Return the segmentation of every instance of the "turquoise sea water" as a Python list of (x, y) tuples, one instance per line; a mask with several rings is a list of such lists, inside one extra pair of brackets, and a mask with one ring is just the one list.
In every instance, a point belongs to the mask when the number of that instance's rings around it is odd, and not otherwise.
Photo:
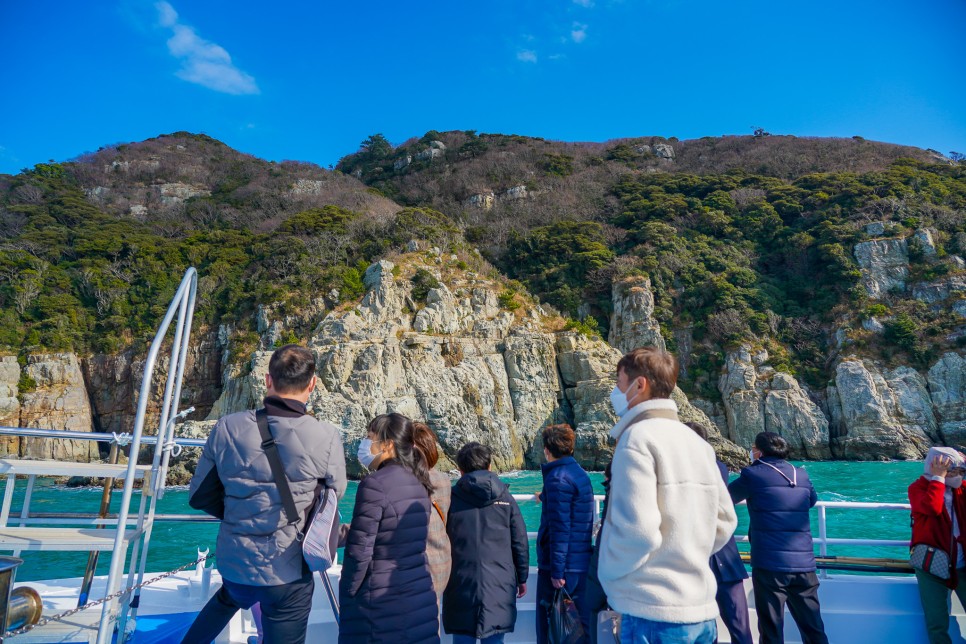
[[(906, 503), (906, 488), (923, 470), (920, 462), (861, 463), (857, 462), (799, 462), (807, 469), (821, 500)], [(214, 549), (218, 524), (194, 524), (159, 522), (155, 524), (147, 570), (154, 572), (165, 571), (196, 559), (196, 547)], [(909, 512), (900, 510), (846, 510), (830, 508), (828, 512), (828, 538), (909, 539)], [(100, 488), (65, 488), (37, 480), (30, 509), (36, 512), (97, 512), (101, 493)], [(87, 553), (27, 552), (22, 554), (25, 562), (18, 572), (18, 581), (82, 576), (87, 559)], [(541, 488), (540, 472), (507, 473), (503, 477), (514, 494), (532, 494)], [(906, 557), (905, 548), (886, 548), (829, 546), (829, 555)], [(187, 506), (187, 489), (169, 489), (157, 506), (160, 513), (196, 513)], [(520, 503), (529, 531), (538, 529), (540, 508), (537, 503)], [(343, 521), (351, 520), (356, 485), (353, 481), (341, 505)], [(18, 481), (11, 517), (17, 517), (26, 481)], [(744, 507), (739, 507), (739, 534), (746, 534), (747, 516)], [(106, 574), (110, 554), (102, 552), (97, 574)], [(591, 473), (596, 492), (602, 493), (602, 473)], [(818, 535), (817, 514), (812, 512), (813, 534)], [(132, 510), (136, 511), (140, 498), (137, 493), (132, 500)], [(115, 512), (121, 495), (115, 494)]]

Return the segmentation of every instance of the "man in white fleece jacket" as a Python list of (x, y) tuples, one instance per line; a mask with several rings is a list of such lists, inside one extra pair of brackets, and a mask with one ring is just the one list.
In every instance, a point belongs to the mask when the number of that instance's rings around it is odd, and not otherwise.
[(672, 354), (648, 346), (631, 351), (617, 363), (617, 384), (610, 397), (620, 420), (610, 433), (617, 442), (612, 464), (612, 482), (601, 540), (598, 576), (611, 606), (622, 614), (621, 641), (625, 644), (635, 643), (688, 642), (710, 644), (716, 640), (716, 582), (708, 564), (709, 557), (727, 542), (738, 524), (730, 496), (717, 468), (713, 449), (677, 419), (677, 406), (670, 397), (676, 383), (679, 365)]

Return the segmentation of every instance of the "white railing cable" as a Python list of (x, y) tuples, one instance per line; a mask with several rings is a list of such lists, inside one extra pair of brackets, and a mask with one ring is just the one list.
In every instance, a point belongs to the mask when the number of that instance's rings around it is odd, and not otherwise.
[[(818, 535), (813, 540), (818, 544), (820, 556), (827, 556), (829, 546), (898, 547), (909, 547), (909, 540), (842, 538), (828, 538), (828, 525), (827, 508), (846, 509), (856, 510), (861, 509), (871, 509), (910, 512), (911, 506), (906, 503), (890, 503), (835, 501), (817, 501), (815, 508), (818, 520)], [(533, 494), (512, 494), (513, 498), (519, 502), (537, 502)], [(598, 518), (603, 495), (595, 495), (595, 508)], [(736, 534), (735, 537), (738, 542), (749, 542), (748, 536)], [(528, 538), (535, 538), (537, 533), (528, 531)]]

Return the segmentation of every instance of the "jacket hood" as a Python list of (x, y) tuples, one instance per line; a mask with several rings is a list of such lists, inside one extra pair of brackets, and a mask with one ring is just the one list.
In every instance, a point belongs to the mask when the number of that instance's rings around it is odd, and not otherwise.
[(477, 507), (482, 507), (492, 504), (509, 490), (507, 484), (500, 480), (497, 475), (487, 470), (480, 470), (464, 475), (459, 479), (454, 487), (453, 493), (459, 496), (468, 503)]

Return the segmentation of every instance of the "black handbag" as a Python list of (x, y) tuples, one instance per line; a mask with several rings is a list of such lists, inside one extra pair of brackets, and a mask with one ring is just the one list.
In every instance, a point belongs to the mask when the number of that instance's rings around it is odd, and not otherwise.
[(577, 644), (585, 639), (585, 632), (575, 603), (565, 588), (559, 588), (555, 593), (549, 616), (549, 640), (551, 644)]

